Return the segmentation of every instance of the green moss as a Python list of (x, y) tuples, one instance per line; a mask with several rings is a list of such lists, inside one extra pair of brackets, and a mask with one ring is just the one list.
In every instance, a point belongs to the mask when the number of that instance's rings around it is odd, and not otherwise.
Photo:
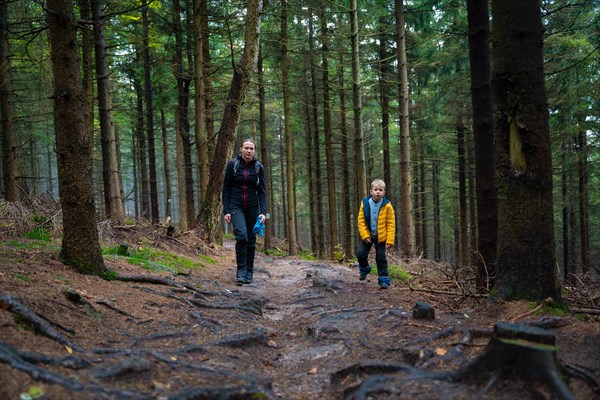
[(399, 266), (394, 264), (390, 264), (388, 267), (389, 275), (393, 280), (398, 280), (404, 282), (408, 282), (414, 278), (411, 274)]
[(30, 239), (47, 242), (51, 239), (51, 233), (47, 230), (43, 228), (39, 227), (36, 228), (26, 233), (25, 236), (26, 237)]
[(29, 276), (20, 274), (16, 274), (15, 276), (16, 278), (26, 282), (30, 282), (31, 280), (31, 278)]
[(317, 259), (317, 258), (314, 254), (307, 250), (302, 250), (299, 255), (300, 258), (304, 260), (312, 261), (316, 261)]
[(107, 270), (100, 276), (104, 279), (108, 281), (112, 281), (116, 279), (118, 277), (118, 273), (115, 271), (111, 270)]
[(162, 251), (147, 247), (141, 247), (136, 250), (129, 250), (129, 256), (119, 256), (119, 246), (115, 247), (108, 247), (103, 249), (103, 255), (108, 256), (113, 256), (116, 258), (126, 259), (129, 264), (141, 266), (152, 271), (167, 271), (175, 274), (180, 273), (186, 273), (192, 270), (205, 267), (204, 262), (212, 264), (216, 264), (215, 260), (207, 256), (201, 256), (202, 262), (192, 260), (188, 258), (171, 253)]

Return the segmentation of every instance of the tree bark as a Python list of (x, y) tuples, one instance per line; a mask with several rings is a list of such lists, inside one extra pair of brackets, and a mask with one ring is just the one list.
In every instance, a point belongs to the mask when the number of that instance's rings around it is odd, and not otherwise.
[(100, 250), (96, 221), (93, 191), (91, 161), (90, 157), (91, 149), (90, 137), (86, 133), (83, 91), (80, 75), (77, 40), (77, 22), (73, 13), (71, 0), (47, 0), (47, 11), (51, 49), (52, 68), (54, 79), (54, 112), (60, 200), (63, 214), (63, 235), (61, 258), (64, 263), (73, 267), (79, 272), (89, 274), (104, 274), (106, 270)]
[(137, 81), (134, 81), (134, 87), (136, 94), (136, 111), (137, 117), (136, 130), (138, 147), (139, 173), (139, 180), (141, 188), (140, 192), (141, 198), (141, 208), (140, 217), (143, 219), (150, 219), (150, 194), (148, 173), (147, 150), (147, 141), (144, 126), (143, 93), (141, 83)]
[[(349, 146), (346, 118), (346, 102), (344, 72), (344, 52), (339, 52), (339, 60), (337, 70), (337, 74), (339, 101), (340, 134), (342, 146), (341, 152), (342, 188), (352, 188), (350, 173)], [(351, 190), (344, 190), (342, 197), (342, 218), (343, 244), (343, 248), (345, 256), (345, 260), (351, 260), (353, 255), (353, 248), (352, 233), (356, 231), (353, 221), (357, 220), (353, 216), (355, 211), (351, 208), (352, 202), (352, 195)], [(341, 31), (343, 26), (342, 17), (338, 12), (337, 23), (337, 28)]]
[(18, 189), (15, 138), (15, 114), (11, 70), (10, 49), (8, 37), (8, 2), (2, 1), (0, 5), (0, 114), (2, 133), (2, 166), (4, 190), (4, 198), (10, 202), (17, 202), (20, 198), (20, 194)]
[(415, 234), (414, 219), (412, 213), (413, 206), (412, 193), (412, 179), (410, 153), (409, 115), (408, 98), (409, 93), (408, 84), (408, 79), (405, 43), (405, 29), (403, 0), (395, 0), (396, 24), (397, 51), (399, 80), (400, 84), (399, 93), (400, 117), (400, 167), (401, 183), (400, 187), (401, 191), (402, 253), (404, 257), (412, 257), (415, 253)]
[(550, 297), (558, 303), (562, 303), (557, 279), (556, 268), (552, 187), (552, 166), (548, 108), (545, 89), (543, 62), (543, 31), (540, 13), (540, 0), (492, 0), (493, 27), (493, 97), (495, 114), (496, 172), (498, 187), (498, 220), (497, 281), (495, 286), (498, 297), (508, 299), (523, 298), (533, 300), (542, 300)]
[(183, 35), (181, 21), (181, 9), (179, 4), (179, 0), (173, 0), (173, 29), (175, 33), (175, 47), (174, 64), (176, 65), (174, 73), (177, 81), (177, 97), (178, 101), (177, 105), (176, 122), (176, 131), (181, 140), (182, 149), (185, 196), (185, 208), (180, 209), (180, 215), (185, 216), (187, 228), (190, 229), (194, 227), (195, 223), (195, 208), (193, 186), (192, 147), (190, 135), (189, 110), (189, 91), (191, 82), (191, 78), (184, 68), (184, 48)]
[(289, 62), (287, 52), (287, 42), (288, 38), (287, 33), (287, 4), (286, 0), (281, 0), (281, 60), (282, 76), (283, 96), (284, 130), (286, 157), (287, 208), (288, 228), (287, 236), (288, 240), (288, 252), (290, 256), (298, 255), (297, 226), (295, 192), (294, 159), (293, 138), (291, 128), (291, 117), (289, 93)]
[(582, 130), (577, 133), (578, 165), (578, 190), (580, 231), (581, 253), (582, 273), (586, 274), (590, 271), (589, 230), (588, 191), (588, 179), (587, 142), (586, 132)]
[(164, 108), (161, 107), (160, 111), (161, 121), (162, 144), (163, 146), (163, 166), (165, 193), (165, 216), (168, 217), (172, 216), (171, 201), (172, 201), (171, 184), (170, 167), (169, 146), (167, 138), (167, 127), (166, 114)]
[(367, 179), (365, 152), (364, 134), (362, 124), (362, 108), (360, 66), (358, 17), (357, 0), (351, 0), (350, 5), (351, 35), (352, 56), (353, 98), (354, 120), (354, 146), (356, 162), (356, 170), (357, 184), (354, 208), (358, 209), (361, 199), (365, 197), (369, 191)]
[[(263, 65), (262, 52), (259, 46), (259, 55), (257, 64), (258, 76), (259, 118), (260, 143), (261, 153), (261, 159), (266, 175), (270, 170), (270, 163), (268, 151), (266, 123), (267, 115), (266, 116), (265, 95), (264, 74)], [(264, 245), (265, 252), (268, 254), (268, 250), (271, 246), (273, 231), (272, 221), (268, 221), (265, 228)], [(270, 201), (272, 193), (271, 183), (272, 179), (266, 179), (266, 190), (269, 195), (267, 198), (268, 199), (267, 210), (271, 210), (272, 201)], [(272, 214), (274, 212), (268, 211)]]
[(337, 164), (334, 159), (333, 152), (333, 131), (331, 125), (331, 111), (330, 98), (329, 75), (329, 52), (328, 21), (325, 11), (325, 6), (323, 0), (319, 1), (319, 14), (321, 35), (322, 55), (322, 66), (323, 110), (323, 126), (325, 139), (325, 143), (327, 171), (327, 193), (329, 217), (329, 257), (334, 260), (335, 254), (339, 249), (338, 232), (337, 224), (338, 222), (337, 213), (337, 195), (335, 187), (335, 171), (339, 169), (334, 167)]
[(123, 205), (116, 137), (112, 119), (112, 103), (110, 91), (109, 71), (106, 50), (106, 38), (104, 26), (105, 22), (102, 10), (101, 0), (91, 0), (94, 25), (93, 31), (95, 47), (95, 60), (98, 95), (99, 118), (101, 135), (102, 148), (104, 196), (105, 210), (108, 217), (114, 225), (122, 225), (125, 217)]
[(262, 5), (262, 0), (248, 0), (247, 6), (244, 42), (244, 50), (240, 60), (235, 66), (230, 88), (227, 97), (221, 125), (219, 130), (215, 156), (211, 165), (207, 190), (207, 195), (203, 203), (201, 211), (197, 219), (197, 228), (199, 235), (210, 243), (215, 243), (219, 234), (218, 229), (220, 225), (222, 205), (220, 203), (221, 186), (226, 163), (232, 150), (241, 111), (241, 108), (251, 76), (256, 67), (259, 45)]
[(381, 116), (382, 138), (384, 180), (387, 186), (386, 195), (388, 198), (392, 198), (391, 193), (391, 189), (393, 186), (391, 174), (389, 127), (390, 113), (390, 89), (389, 91), (390, 70), (388, 48), (388, 36), (385, 29), (388, 25), (387, 17), (380, 17), (378, 23), (379, 49), (379, 81), (381, 108)]
[(144, 90), (146, 109), (146, 123), (149, 179), (150, 199), (150, 219), (152, 223), (157, 223), (159, 219), (158, 192), (157, 184), (156, 157), (154, 128), (153, 91), (151, 73), (150, 48), (149, 37), (148, 4), (146, 0), (142, 0), (142, 16), (143, 44), (144, 86)]
[(323, 202), (322, 171), (320, 144), (319, 113), (318, 105), (317, 80), (317, 66), (315, 60), (313, 15), (310, 11), (308, 24), (309, 32), (309, 51), (311, 80), (310, 84), (311, 92), (311, 109), (312, 113), (311, 118), (312, 128), (311, 132), (312, 142), (312, 165), (309, 167), (313, 170), (314, 176), (314, 200), (313, 198), (315, 211), (314, 216), (316, 219), (316, 231), (315, 235), (317, 252), (317, 258), (324, 258), (325, 252), (325, 218)]
[(492, 283), (495, 275), (495, 262), (498, 220), (497, 213), (498, 207), (497, 202), (495, 168), (493, 113), (491, 78), (491, 68), (489, 42), (489, 14), (487, 1), (467, 0), (469, 43), (469, 55), (471, 74), (471, 95), (473, 111), (473, 124), (475, 155), (477, 211), (477, 248), (476, 255), (477, 277), (477, 285), (480, 290), (487, 291)]
[(206, 6), (206, 0), (194, 0), (194, 11), (193, 15), (194, 21), (194, 60), (195, 72), (194, 76), (195, 94), (195, 99), (194, 103), (195, 109), (195, 137), (198, 156), (199, 171), (200, 205), (206, 194), (209, 170), (209, 151), (207, 131), (206, 127), (205, 100), (205, 86), (206, 78), (204, 68), (204, 36), (206, 33), (203, 29), (203, 18), (206, 18), (202, 11)]

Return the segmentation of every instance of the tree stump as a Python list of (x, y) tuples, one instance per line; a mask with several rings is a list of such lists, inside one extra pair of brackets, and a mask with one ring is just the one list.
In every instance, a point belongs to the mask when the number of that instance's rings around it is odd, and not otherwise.
[(575, 400), (574, 396), (566, 384), (564, 378), (566, 374), (558, 360), (555, 336), (551, 331), (536, 327), (521, 324), (509, 323), (498, 323), (495, 327), (493, 336), (483, 354), (471, 364), (464, 369), (458, 372), (455, 378), (459, 380), (467, 380), (473, 378), (490, 376), (494, 372), (508, 372), (517, 378), (529, 383), (540, 383), (547, 386), (553, 393), (555, 399)]

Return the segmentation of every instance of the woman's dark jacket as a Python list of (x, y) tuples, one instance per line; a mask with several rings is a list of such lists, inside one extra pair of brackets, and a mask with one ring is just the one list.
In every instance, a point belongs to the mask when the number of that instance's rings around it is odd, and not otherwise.
[[(232, 160), (228, 161), (225, 171), (222, 192), (223, 214), (227, 214), (236, 209), (245, 209), (251, 207), (259, 207), (259, 214), (266, 214), (266, 202), (265, 173), (263, 165), (255, 158), (249, 162), (245, 161), (240, 153)], [(235, 159), (239, 160), (239, 165), (236, 172), (234, 172)]]

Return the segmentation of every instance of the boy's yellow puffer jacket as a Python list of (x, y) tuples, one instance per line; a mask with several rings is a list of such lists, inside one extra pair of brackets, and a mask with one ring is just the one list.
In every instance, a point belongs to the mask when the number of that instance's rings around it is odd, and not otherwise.
[[(378, 218), (377, 226), (378, 232), (378, 243), (385, 243), (393, 246), (395, 242), (395, 215), (393, 206), (385, 196), (380, 200), (384, 202), (381, 207)], [(370, 196), (362, 200), (357, 220), (360, 237), (363, 241), (371, 236), (370, 227), (370, 211), (369, 200), (371, 196)]]

